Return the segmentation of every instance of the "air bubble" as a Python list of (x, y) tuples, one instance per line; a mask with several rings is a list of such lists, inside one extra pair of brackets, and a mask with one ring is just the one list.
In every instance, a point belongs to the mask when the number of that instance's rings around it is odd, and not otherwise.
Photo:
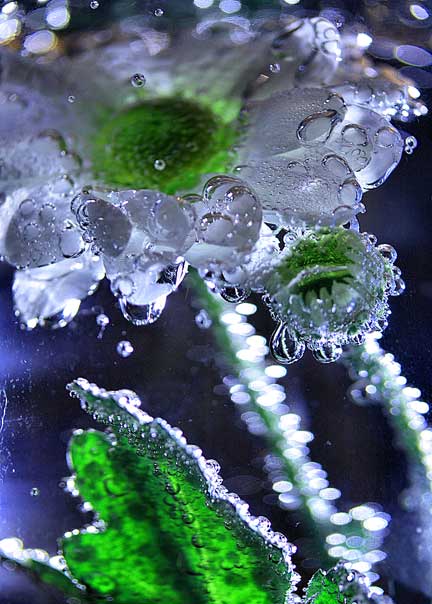
[(411, 155), (418, 145), (417, 140), (414, 136), (411, 135), (406, 137), (405, 142), (404, 149), (405, 153)]
[(118, 354), (122, 357), (125, 358), (129, 357), (134, 351), (134, 349), (130, 341), (124, 340), (119, 342), (118, 343), (116, 349)]
[(368, 137), (366, 131), (358, 125), (351, 125), (344, 126), (341, 135), (344, 141), (350, 144), (355, 145), (363, 145), (363, 146), (368, 144)]
[(376, 132), (376, 142), (379, 147), (388, 148), (394, 146), (396, 139), (395, 130), (390, 127), (383, 127)]
[(165, 11), (161, 8), (156, 8), (154, 11), (154, 15), (157, 17), (163, 16), (164, 12)]
[(84, 242), (79, 231), (75, 227), (71, 226), (66, 226), (60, 234), (60, 238), (59, 243), (61, 252), (65, 258), (73, 258), (81, 254), (85, 250)]
[(321, 142), (325, 142), (329, 137), (334, 126), (340, 119), (336, 111), (332, 110), (328, 110), (322, 112), (310, 115), (303, 120), (298, 127), (297, 132), (297, 137), (300, 142), (305, 145)]
[(135, 73), (130, 79), (132, 86), (136, 88), (140, 88), (144, 86), (146, 82), (146, 79), (144, 75), (140, 73)]
[(30, 494), (32, 497), (36, 497), (39, 496), (40, 492), (39, 488), (35, 487), (34, 487), (30, 489)]
[(159, 171), (163, 171), (166, 167), (166, 163), (165, 161), (161, 159), (157, 159), (154, 163), (154, 168)]
[(195, 322), (197, 326), (201, 329), (205, 330), (210, 328), (212, 324), (212, 321), (209, 315), (205, 309), (201, 309), (197, 314), (195, 317)]
[(35, 209), (35, 204), (33, 200), (29, 199), (24, 199), (26, 200), (22, 201), (19, 207), (19, 211), (21, 215), (25, 218), (28, 218), (34, 213)]
[(90, 8), (94, 10), (98, 8), (99, 6), (99, 4), (98, 0), (91, 0), (90, 4)]
[(384, 258), (388, 260), (392, 264), (396, 261), (397, 257), (397, 253), (395, 249), (390, 245), (388, 244), (381, 244), (377, 246), (378, 250)]
[(110, 323), (110, 319), (109, 318), (106, 314), (102, 313), (101, 312), (98, 316), (97, 314), (96, 321), (97, 325), (101, 327), (105, 327)]

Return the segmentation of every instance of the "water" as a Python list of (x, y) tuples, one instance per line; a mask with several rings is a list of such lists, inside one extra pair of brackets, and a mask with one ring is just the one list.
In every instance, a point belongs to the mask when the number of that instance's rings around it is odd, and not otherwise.
[[(288, 544), (300, 578), (299, 595), (314, 571), (342, 562), (349, 570), (334, 575), (348, 601), (362, 604), (371, 586), (380, 604), (425, 604), (432, 598), (430, 488), (432, 440), (429, 427), (430, 373), (430, 187), (430, 93), (429, 6), (346, 4), (344, 10), (308, 4), (312, 20), (305, 20), (305, 2), (171, 2), (118, 4), (115, 16), (106, 2), (48, 4), (26, 18), (26, 28), (19, 29), (26, 7), (3, 6), (0, 22), (0, 41), (5, 44), (0, 96), (0, 139), (4, 142), (0, 154), (0, 246), (2, 359), (0, 365), (0, 548), (10, 553), (21, 546), (16, 537), (45, 561), (44, 548), (57, 564), (57, 539), (87, 525), (96, 534), (105, 527), (93, 521), (92, 504), (75, 499), (79, 486), (65, 460), (68, 443), (74, 429), (103, 428), (68, 395), (65, 386), (79, 376), (117, 393), (116, 398), (179, 427), (210, 461), (203, 467), (219, 486), (219, 468), (241, 522), (279, 548)], [(0, 569), (0, 604), (75, 601), (76, 595), (54, 598), (8, 561)], [(202, 557), (207, 548), (193, 521), (198, 515), (182, 508), (179, 526), (192, 527), (187, 540)], [(160, 494), (164, 506), (188, 503), (176, 486), (176, 468)], [(123, 496), (124, 489), (101, 470), (108, 493)], [(223, 560), (223, 573), (236, 573), (236, 556)], [(238, 130), (230, 125), (246, 96)], [(105, 575), (98, 584), (109, 593), (113, 579)], [(280, 8), (288, 21), (278, 28), (275, 17)], [(37, 78), (46, 69), (56, 86)], [(50, 28), (39, 31), (41, 14)], [(96, 67), (95, 79), (81, 77)], [(367, 60), (358, 61), (365, 48), (370, 50)], [(413, 78), (402, 87), (399, 77)], [(11, 41), (15, 54), (5, 55)]]

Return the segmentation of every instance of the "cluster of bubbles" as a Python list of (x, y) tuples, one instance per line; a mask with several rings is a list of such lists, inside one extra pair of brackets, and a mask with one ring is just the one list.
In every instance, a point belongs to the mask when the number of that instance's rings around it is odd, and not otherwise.
[(273, 354), (281, 363), (291, 363), (301, 358), (307, 346), (320, 363), (328, 363), (337, 360), (341, 354), (343, 345), (362, 343), (367, 333), (383, 330), (387, 325), (387, 317), (389, 313), (388, 296), (400, 295), (406, 287), (400, 276), (400, 269), (393, 265), (397, 255), (395, 249), (386, 244), (376, 246), (376, 237), (339, 227), (322, 229), (305, 233), (300, 237), (291, 231), (286, 236), (291, 241), (266, 279), (267, 301), (273, 316), (280, 322), (270, 341)]
[(177, 289), (186, 274), (187, 262), (200, 269), (212, 267), (234, 267), (239, 260), (250, 253), (259, 236), (262, 218), (260, 203), (248, 186), (237, 178), (225, 176), (216, 176), (207, 181), (201, 196), (196, 195), (188, 199), (181, 199), (152, 190), (105, 191), (87, 190), (78, 194), (72, 201), (72, 209), (75, 219), (81, 230), (83, 238), (92, 253), (101, 259), (113, 292), (118, 299), (124, 316), (136, 325), (153, 323), (161, 314), (168, 295)]

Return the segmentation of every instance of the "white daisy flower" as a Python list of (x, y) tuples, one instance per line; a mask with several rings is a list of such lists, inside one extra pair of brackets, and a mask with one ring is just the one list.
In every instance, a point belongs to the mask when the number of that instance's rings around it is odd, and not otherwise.
[[(350, 31), (342, 35), (334, 24), (322, 18), (251, 22), (241, 17), (199, 21), (193, 29), (172, 31), (152, 28), (147, 19), (128, 19), (107, 31), (64, 37), (62, 54), (22, 57), (4, 48), (1, 54), (3, 74), (0, 90), (0, 255), (18, 269), (14, 287), (16, 311), (28, 329), (40, 324), (65, 325), (78, 310), (80, 302), (106, 273), (126, 318), (142, 325), (157, 319), (169, 294), (179, 286), (189, 263), (217, 284), (263, 291), (264, 275), (280, 252), (277, 230), (335, 227), (351, 222), (363, 210), (362, 193), (383, 183), (399, 162), (405, 142), (389, 118), (403, 111), (421, 113), (421, 105), (409, 98), (409, 83), (394, 81), (378, 69), (374, 80), (367, 79), (358, 46), (353, 45)], [(354, 75), (352, 82), (345, 82), (351, 67)], [(49, 296), (40, 283), (49, 284)]]

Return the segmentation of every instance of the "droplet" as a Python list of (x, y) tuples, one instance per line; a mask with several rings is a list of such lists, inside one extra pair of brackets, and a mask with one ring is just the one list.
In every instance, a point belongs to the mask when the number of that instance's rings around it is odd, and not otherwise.
[(390, 127), (383, 127), (377, 131), (375, 135), (376, 139), (376, 142), (379, 147), (388, 148), (394, 146), (396, 141), (396, 134), (394, 129)]
[(154, 163), (154, 168), (159, 171), (163, 171), (164, 170), (166, 166), (166, 162), (162, 159), (156, 159)]
[(335, 362), (339, 358), (342, 353), (342, 348), (339, 346), (331, 342), (323, 343), (322, 346), (314, 350), (313, 351), (313, 355), (316, 360), (323, 364)]
[(167, 297), (166, 295), (162, 295), (153, 302), (149, 304), (141, 305), (136, 305), (132, 303), (124, 296), (119, 298), (120, 309), (125, 319), (138, 326), (150, 325), (160, 318), (165, 306)]
[(272, 73), (279, 73), (281, 69), (280, 64), (278, 63), (274, 63), (270, 64), (269, 68)]
[(304, 145), (313, 144), (325, 142), (329, 137), (335, 125), (340, 119), (339, 114), (334, 110), (327, 110), (325, 111), (313, 114), (303, 119), (297, 129), (297, 139)]
[(405, 141), (404, 150), (406, 154), (412, 154), (413, 152), (417, 147), (418, 143), (417, 144), (417, 140), (413, 135), (412, 137), (411, 135), (406, 137)]
[(106, 314), (102, 313), (101, 313), (97, 315), (96, 320), (97, 325), (101, 327), (105, 327), (109, 324), (110, 320), (108, 316)]
[(106, 314), (102, 313), (101, 313), (97, 315), (96, 319), (96, 323), (100, 328), (100, 330), (97, 337), (98, 339), (102, 339), (106, 328), (110, 322), (109, 318)]
[(68, 98), (68, 102), (72, 104), (75, 102), (76, 98), (74, 95), (69, 95)]
[(274, 358), (279, 362), (283, 364), (291, 364), (296, 362), (301, 359), (305, 351), (305, 345), (303, 341), (292, 339), (288, 332), (287, 326), (281, 321), (271, 338), (270, 345), (271, 352)]
[(212, 321), (209, 315), (205, 309), (201, 309), (197, 314), (195, 317), (195, 322), (197, 326), (201, 329), (207, 329), (211, 327), (212, 323)]
[(45, 203), (40, 210), (39, 215), (41, 221), (45, 224), (52, 224), (55, 222), (56, 212), (56, 208), (54, 204), (50, 203)]
[(365, 129), (355, 124), (351, 124), (344, 127), (341, 134), (344, 142), (354, 145), (367, 145), (368, 139)]
[(133, 280), (128, 276), (123, 275), (118, 277), (112, 282), (111, 289), (113, 293), (116, 297), (124, 297), (122, 296), (128, 297), (132, 295), (134, 291), (135, 287)]
[(38, 488), (36, 487), (32, 487), (30, 491), (30, 495), (33, 497), (35, 497), (39, 496), (40, 492)]
[(394, 283), (394, 285), (391, 291), (392, 295), (396, 296), (400, 295), (405, 291), (406, 287), (405, 281), (400, 277), (396, 277)]
[(66, 226), (60, 234), (60, 239), (59, 243), (61, 252), (65, 258), (71, 258), (75, 257), (79, 255), (83, 252), (85, 248), (83, 239), (82, 239), (80, 231), (72, 226)]
[(32, 199), (24, 199), (26, 200), (22, 201), (19, 207), (19, 211), (22, 216), (26, 218), (28, 218), (32, 215), (35, 210), (35, 205)]
[(220, 294), (223, 299), (231, 303), (239, 303), (247, 299), (250, 293), (249, 291), (242, 288), (234, 287), (226, 287), (221, 290)]
[(146, 82), (146, 79), (144, 75), (140, 73), (135, 73), (130, 79), (130, 81), (133, 87), (139, 88), (144, 86)]
[(396, 260), (397, 258), (397, 253), (395, 249), (391, 245), (387, 244), (381, 244), (377, 246), (377, 248), (381, 255), (391, 263), (393, 264)]
[(164, 10), (161, 8), (156, 8), (154, 11), (154, 15), (157, 17), (159, 17), (163, 15), (164, 14)]
[(132, 345), (129, 341), (125, 340), (121, 341), (117, 344), (117, 352), (121, 357), (126, 358), (130, 356), (134, 351), (134, 349)]
[(199, 535), (193, 535), (191, 540), (193, 545), (197, 548), (203, 548), (204, 546), (204, 544), (202, 540)]
[(99, 6), (99, 4), (98, 0), (91, 0), (90, 4), (90, 8), (94, 10), (98, 8)]

